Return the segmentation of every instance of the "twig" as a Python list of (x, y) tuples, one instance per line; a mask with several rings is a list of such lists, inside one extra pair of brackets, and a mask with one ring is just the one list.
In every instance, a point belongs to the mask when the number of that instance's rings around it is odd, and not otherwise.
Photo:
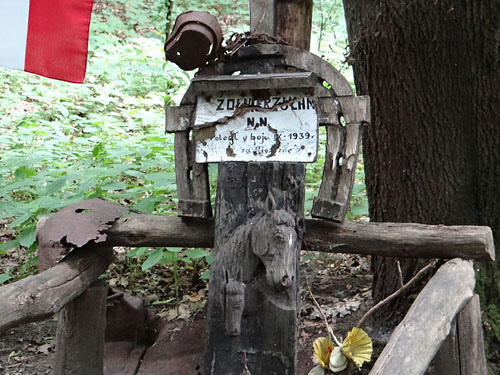
[(242, 375), (253, 375), (250, 372), (249, 368), (248, 370), (247, 361), (246, 352), (244, 352), (243, 355), (244, 366)]
[(330, 327), (328, 323), (327, 319), (322, 310), (318, 302), (314, 296), (310, 288), (309, 283), (307, 277), (306, 279), (306, 285), (310, 296), (324, 321), (326, 328), (327, 331), (331, 339), (332, 339), (337, 343), (339, 342), (338, 341)]
[(366, 312), (357, 325), (358, 328), (361, 328), (369, 316), (379, 309), (410, 290), (414, 285), (422, 281), (426, 277), (428, 272), (435, 268), (438, 262), (439, 261), (435, 260), (424, 267), (411, 279), (399, 289), (384, 299), (379, 302)]
[(403, 277), (402, 272), (401, 265), (399, 260), (397, 260), (396, 263), (398, 274), (399, 282), (399, 286), (401, 289), (404, 285)]

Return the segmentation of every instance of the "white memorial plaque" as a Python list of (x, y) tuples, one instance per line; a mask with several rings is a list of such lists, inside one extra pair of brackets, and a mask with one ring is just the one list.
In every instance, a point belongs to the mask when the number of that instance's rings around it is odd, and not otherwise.
[(244, 95), (228, 92), (223, 93), (219, 96), (212, 96), (208, 99), (201, 95), (197, 98), (195, 121), (196, 159), (197, 163), (234, 161), (259, 162), (271, 161), (290, 162), (312, 162), (316, 160), (318, 144), (318, 118), (313, 99), (296, 90), (292, 90), (271, 96), (267, 99), (261, 100), (254, 99), (250, 94)]

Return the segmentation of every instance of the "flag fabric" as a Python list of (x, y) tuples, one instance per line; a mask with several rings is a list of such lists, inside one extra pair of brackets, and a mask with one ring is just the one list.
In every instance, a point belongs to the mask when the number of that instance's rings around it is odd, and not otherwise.
[(84, 81), (87, 63), (89, 29), (92, 10), (93, 0), (0, 0), (0, 66), (32, 73), (60, 80), (77, 83)]

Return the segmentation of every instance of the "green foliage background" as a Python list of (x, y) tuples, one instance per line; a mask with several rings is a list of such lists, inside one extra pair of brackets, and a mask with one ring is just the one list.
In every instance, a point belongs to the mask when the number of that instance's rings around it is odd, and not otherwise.
[[(173, 137), (163, 132), (164, 106), (178, 104), (193, 74), (187, 73), (164, 61), (163, 50), (169, 1), (117, 0), (110, 2), (96, 0), (90, 34), (88, 72), (84, 85), (76, 85), (0, 68), (0, 202), (0, 223), (6, 223), (15, 230), (15, 238), (0, 243), (0, 283), (23, 277), (33, 272), (36, 261), (35, 227), (38, 220), (74, 202), (99, 196), (148, 213), (174, 215), (177, 201), (174, 168)], [(324, 0), (315, 2), (312, 51), (328, 59), (352, 81), (352, 74), (344, 60), (347, 41), (341, 0)], [(206, 2), (175, 1), (172, 8), (173, 17), (188, 9), (206, 10), (217, 16), (227, 38), (231, 33), (247, 31), (249, 22), (248, 1), (211, 0)], [(175, 266), (180, 260), (187, 262), (200, 258), (210, 261), (209, 254), (199, 248), (192, 252), (175, 249), (141, 249), (132, 250), (128, 257), (141, 260), (143, 271), (160, 262)], [(365, 193), (363, 169), (360, 165), (349, 219), (358, 219), (367, 216), (367, 202)], [(320, 156), (317, 163), (308, 166), (307, 185), (307, 206), (309, 210), (321, 179), (324, 156)], [(15, 251), (19, 263), (15, 267), (2, 265), (2, 257)], [(215, 176), (211, 182), (215, 193)]]

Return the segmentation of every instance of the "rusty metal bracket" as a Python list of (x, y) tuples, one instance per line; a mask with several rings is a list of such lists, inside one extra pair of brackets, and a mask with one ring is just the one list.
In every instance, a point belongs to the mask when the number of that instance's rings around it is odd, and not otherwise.
[(190, 11), (180, 14), (177, 18), (174, 27), (165, 44), (165, 49), (166, 59), (177, 64), (182, 70), (192, 70), (203, 66), (209, 61), (215, 58), (222, 43), (222, 30), (216, 18), (212, 15), (206, 12), (196, 11)]

